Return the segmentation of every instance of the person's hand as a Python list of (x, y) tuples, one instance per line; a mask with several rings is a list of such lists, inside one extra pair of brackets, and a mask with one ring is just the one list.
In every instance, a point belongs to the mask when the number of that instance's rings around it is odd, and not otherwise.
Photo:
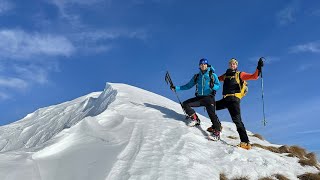
[(211, 94), (214, 96), (216, 95), (216, 90), (213, 90)]
[(257, 67), (258, 70), (261, 71), (261, 68), (264, 66), (264, 62), (262, 58), (259, 58), (258, 64)]
[(176, 91), (176, 87), (172, 85), (171, 87), (170, 85), (170, 89), (175, 92)]

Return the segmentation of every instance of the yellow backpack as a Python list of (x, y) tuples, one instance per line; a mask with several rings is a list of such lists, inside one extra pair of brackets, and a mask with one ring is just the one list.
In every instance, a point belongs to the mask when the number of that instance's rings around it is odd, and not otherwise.
[(234, 77), (240, 88), (240, 92), (238, 93), (233, 94), (229, 94), (225, 95), (225, 97), (230, 96), (235, 96), (239, 98), (240, 99), (241, 99), (247, 94), (248, 90), (248, 83), (245, 81), (240, 79), (240, 73), (242, 72), (238, 71), (235, 74), (235, 78), (233, 75), (233, 77), (229, 77), (229, 78), (233, 78)]

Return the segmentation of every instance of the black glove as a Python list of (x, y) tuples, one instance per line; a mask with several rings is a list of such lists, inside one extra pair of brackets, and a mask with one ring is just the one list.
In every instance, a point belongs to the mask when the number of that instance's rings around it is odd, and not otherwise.
[(216, 95), (216, 90), (213, 90), (211, 94), (214, 96)]
[(260, 72), (262, 67), (264, 66), (264, 62), (262, 58), (260, 58), (258, 62), (257, 68), (259, 71)]
[(176, 87), (172, 85), (171, 84), (170, 89), (175, 92), (176, 91)]

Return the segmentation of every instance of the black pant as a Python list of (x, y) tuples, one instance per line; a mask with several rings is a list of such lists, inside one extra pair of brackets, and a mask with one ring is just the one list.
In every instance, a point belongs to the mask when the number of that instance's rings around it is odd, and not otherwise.
[(205, 106), (211, 121), (213, 129), (221, 131), (220, 130), (221, 124), (216, 114), (215, 107), (215, 97), (211, 95), (207, 95), (209, 96), (198, 96), (187, 100), (182, 103), (183, 107), (188, 115), (190, 116), (194, 114), (195, 112), (192, 108), (192, 107), (196, 107)]
[(248, 144), (249, 140), (246, 131), (245, 127), (242, 121), (240, 107), (240, 99), (236, 97), (232, 96), (228, 96), (228, 97), (222, 99), (218, 101), (216, 101), (216, 110), (219, 110), (227, 108), (229, 112), (234, 123), (236, 124), (237, 130), (239, 134), (241, 142), (247, 142)]

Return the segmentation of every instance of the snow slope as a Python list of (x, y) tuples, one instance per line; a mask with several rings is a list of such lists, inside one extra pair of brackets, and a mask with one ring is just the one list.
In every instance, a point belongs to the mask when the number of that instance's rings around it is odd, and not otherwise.
[[(219, 179), (220, 173), (224, 173), (229, 178), (246, 176), (252, 180), (277, 174), (281, 174), (291, 179), (296, 179), (297, 175), (307, 172), (319, 172), (315, 167), (304, 167), (299, 164), (297, 158), (288, 157), (283, 154), (278, 154), (255, 147), (249, 151), (233, 147), (220, 142), (213, 142), (206, 139), (206, 128), (210, 126), (210, 120), (200, 115), (203, 124), (198, 128), (187, 127), (180, 105), (168, 99), (153, 93), (138, 88), (123, 84), (107, 83), (106, 87), (103, 92), (92, 93), (68, 102), (40, 109), (20, 120), (14, 123), (0, 127), (0, 180), (87, 180), (158, 179), (172, 180), (183, 179)], [(231, 144), (237, 144), (239, 140), (232, 140), (226, 136), (238, 136), (233, 123), (223, 122), (223, 131), (222, 138)], [(250, 137), (251, 142), (266, 145), (278, 146), (254, 137)]]

